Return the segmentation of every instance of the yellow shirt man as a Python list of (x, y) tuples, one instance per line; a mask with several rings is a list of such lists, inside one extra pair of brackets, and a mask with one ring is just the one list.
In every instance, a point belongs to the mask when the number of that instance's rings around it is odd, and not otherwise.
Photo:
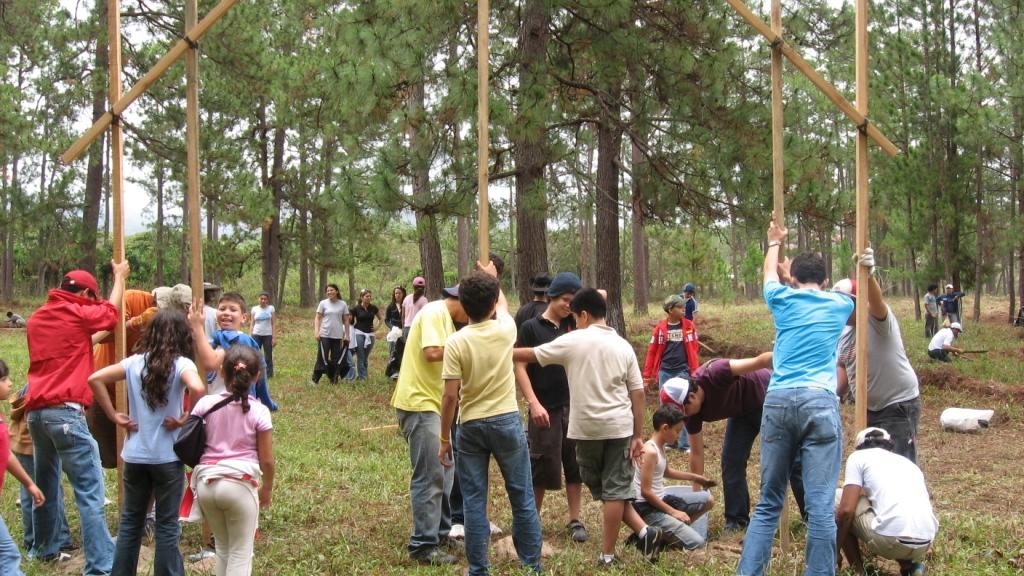
[(459, 332), (450, 336), (446, 342), (442, 374), (442, 380), (461, 380), (460, 401), (460, 423), (518, 411), (512, 356), (512, 352), (517, 335), (514, 319), (506, 313), (499, 312), (497, 318), (469, 325)]
[(441, 362), (430, 362), (424, 357), (423, 350), (430, 347), (445, 348), (447, 338), (456, 332), (453, 320), (444, 299), (427, 303), (416, 316), (411, 326), (406, 345), (406, 352), (403, 356), (399, 377), (391, 402), (395, 408), (409, 412), (432, 412), (440, 414), (440, 405), (443, 387)]

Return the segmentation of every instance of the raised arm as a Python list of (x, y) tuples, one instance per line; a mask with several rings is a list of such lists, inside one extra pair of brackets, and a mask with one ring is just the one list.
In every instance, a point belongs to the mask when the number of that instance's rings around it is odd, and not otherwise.
[(197, 366), (200, 370), (209, 372), (219, 370), (223, 361), (224, 351), (220, 349), (215, 350), (210, 344), (205, 333), (205, 312), (203, 302), (197, 299), (189, 312), (188, 317), (192, 327)]
[(768, 247), (765, 256), (763, 268), (764, 283), (780, 280), (779, 269), (779, 256), (781, 249), (781, 244), (785, 239), (788, 231), (776, 222), (774, 213), (767, 232), (768, 241)]

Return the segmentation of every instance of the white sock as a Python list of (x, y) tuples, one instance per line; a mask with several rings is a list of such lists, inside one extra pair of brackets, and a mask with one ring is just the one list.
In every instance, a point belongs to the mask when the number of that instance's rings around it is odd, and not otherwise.
[(638, 533), (637, 531), (637, 536), (642, 539), (646, 536), (648, 529), (649, 528), (645, 525)]
[(611, 561), (615, 558), (615, 554), (601, 554), (600, 556), (601, 560), (606, 561)]

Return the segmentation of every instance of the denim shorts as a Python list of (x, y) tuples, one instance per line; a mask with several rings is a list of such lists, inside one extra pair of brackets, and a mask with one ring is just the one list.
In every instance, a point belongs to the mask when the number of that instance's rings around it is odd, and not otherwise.
[(600, 440), (576, 440), (576, 453), (582, 479), (590, 490), (594, 500), (609, 501), (632, 501), (635, 497), (633, 485), (634, 468), (630, 455), (631, 436), (627, 438)]

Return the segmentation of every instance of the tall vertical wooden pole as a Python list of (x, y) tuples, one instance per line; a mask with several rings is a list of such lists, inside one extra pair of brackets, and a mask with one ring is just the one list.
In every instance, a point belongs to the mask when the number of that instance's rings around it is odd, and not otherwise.
[[(779, 225), (785, 227), (784, 176), (784, 119), (783, 96), (783, 57), (780, 43), (772, 44), (771, 56), (772, 128), (773, 213)], [(784, 500), (780, 522), (780, 537), (783, 552), (788, 552), (790, 545), (789, 516), (788, 496)], [(771, 0), (771, 29), (778, 39), (782, 37), (781, 0)], [(779, 246), (779, 257), (783, 259), (785, 246)]]
[[(123, 135), (120, 121), (113, 121), (110, 126), (111, 157), (110, 161), (112, 210), (112, 239), (113, 259), (118, 263), (125, 259), (123, 183)], [(109, 57), (109, 102), (112, 107), (121, 97), (121, 38), (119, 0), (108, 0), (107, 8)], [(125, 318), (121, 313), (114, 333), (115, 353), (115, 361), (121, 361), (126, 354)], [(122, 503), (123, 491), (123, 463), (120, 456), (126, 434), (124, 427), (116, 426), (116, 435), (118, 479), (118, 501)], [(115, 386), (115, 407), (118, 412), (125, 413), (129, 411), (125, 381), (118, 381)], [(116, 303), (122, 311), (125, 309), (123, 295), (120, 303)]]
[[(202, 238), (200, 208), (199, 141), (198, 76), (198, 49), (191, 45), (186, 55), (186, 140), (187, 162), (187, 203), (189, 214), (190, 274), (193, 298), (201, 298), (203, 293), (203, 273)], [(185, 32), (191, 31), (197, 25), (197, 0), (185, 0)]]
[(488, 186), (488, 134), (489, 112), (489, 0), (478, 0), (478, 166), (478, 229), (479, 261), (486, 263), (489, 258), (489, 209)]
[[(858, 287), (856, 299), (856, 406), (855, 427), (858, 432), (867, 426), (867, 388), (868, 360), (867, 351), (868, 293), (869, 271), (859, 265), (855, 267)], [(856, 138), (856, 254), (863, 254), (868, 245), (869, 210), (868, 155), (868, 138), (865, 124), (859, 128)], [(864, 117), (868, 119), (868, 37), (867, 33), (868, 11), (868, 0), (857, 0), (856, 11), (856, 108)]]

